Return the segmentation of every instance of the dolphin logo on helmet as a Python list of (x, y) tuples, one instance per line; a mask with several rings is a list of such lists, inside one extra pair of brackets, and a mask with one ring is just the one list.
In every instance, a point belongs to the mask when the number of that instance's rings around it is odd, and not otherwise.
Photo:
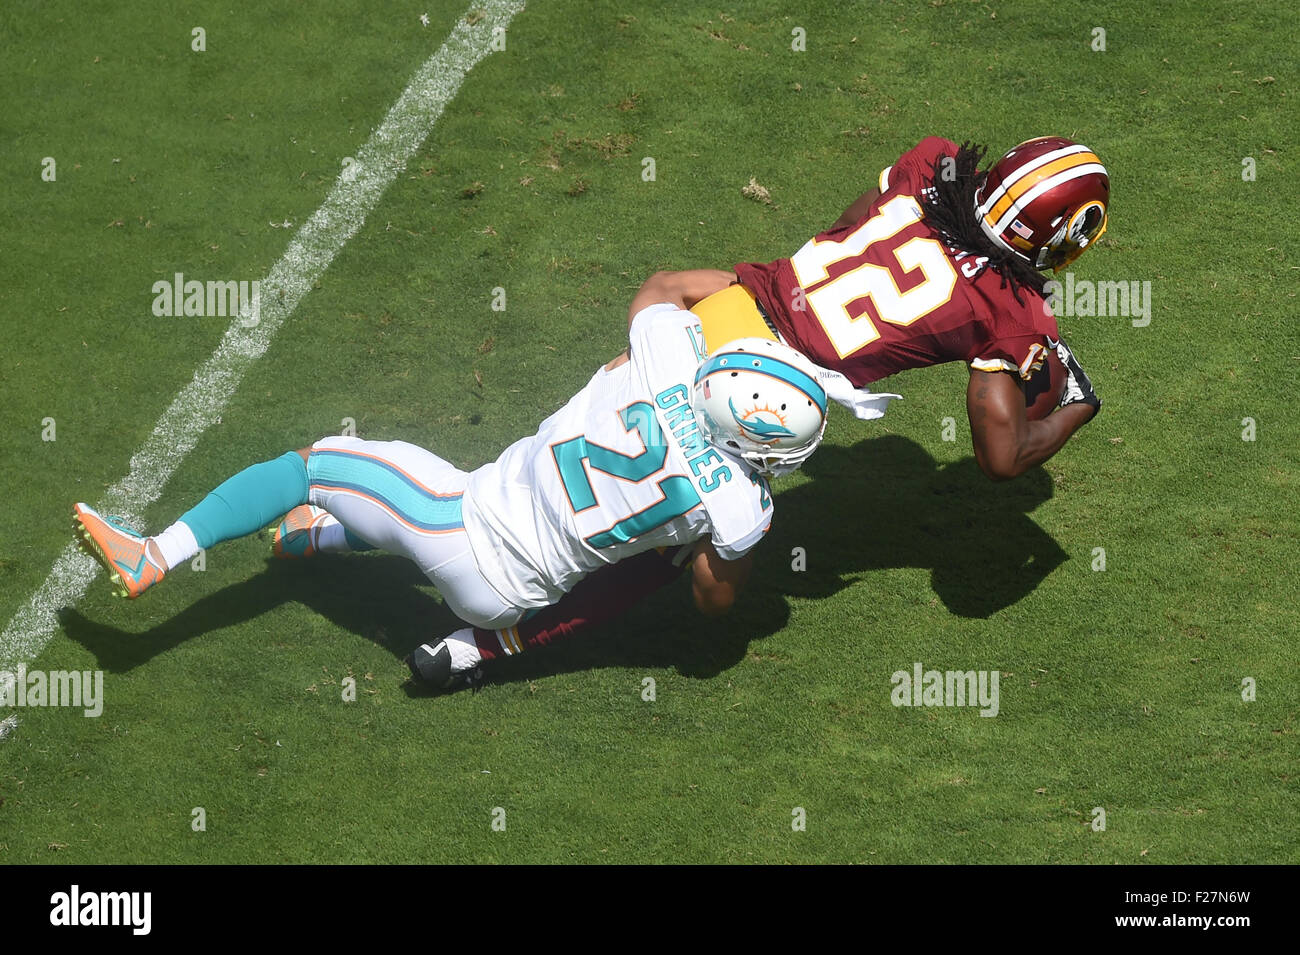
[(783, 423), (774, 423), (757, 416), (761, 414), (766, 414), (779, 417), (778, 413), (768, 408), (755, 408), (743, 415), (737, 411), (733, 399), (728, 398), (728, 405), (734, 419), (739, 427), (760, 441), (768, 441), (796, 436), (794, 432), (785, 427)]
[(717, 448), (742, 460), (764, 476), (773, 477), (792, 472), (817, 449), (825, 430), (828, 396), (817, 378), (817, 367), (790, 347), (768, 338), (738, 339), (723, 346), (698, 366), (690, 403), (704, 437)]

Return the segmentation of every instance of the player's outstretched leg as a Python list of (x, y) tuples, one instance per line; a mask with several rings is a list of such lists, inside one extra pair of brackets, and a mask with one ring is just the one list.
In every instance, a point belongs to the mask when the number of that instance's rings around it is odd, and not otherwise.
[(254, 533), (278, 517), (307, 502), (309, 488), (305, 460), (300, 452), (289, 452), (276, 459), (251, 466), (224, 482), (162, 533), (149, 539), (130, 529), (117, 519), (105, 517), (81, 502), (74, 506), (74, 526), (79, 532), (82, 546), (106, 568), (120, 595), (134, 599), (162, 579), (169, 570), (215, 544)]
[(346, 553), (373, 550), (372, 546), (346, 529), (339, 520), (322, 508), (308, 503), (294, 508), (273, 527), (272, 553), (276, 558), (291, 559), (310, 557), (320, 553)]
[(310, 503), (327, 511), (350, 533), (380, 549), (412, 560), (439, 590), (449, 610), (467, 624), (494, 627), (517, 623), (523, 612), (507, 602), (483, 574), (473, 550), (462, 512), (469, 475), (427, 449), (403, 441), (369, 441), (347, 436), (334, 436), (317, 441), (310, 450), (307, 463)]

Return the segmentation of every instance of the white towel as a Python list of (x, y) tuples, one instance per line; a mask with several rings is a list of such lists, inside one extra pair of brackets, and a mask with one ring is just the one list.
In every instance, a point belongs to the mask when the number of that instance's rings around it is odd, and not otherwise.
[(844, 374), (816, 365), (817, 377), (829, 397), (852, 411), (859, 420), (871, 420), (883, 417), (890, 400), (901, 399), (901, 395), (889, 393), (874, 393), (864, 388), (855, 388)]

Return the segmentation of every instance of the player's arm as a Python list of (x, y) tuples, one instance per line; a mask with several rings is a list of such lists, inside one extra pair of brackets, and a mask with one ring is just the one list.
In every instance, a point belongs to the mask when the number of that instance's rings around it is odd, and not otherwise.
[(1096, 407), (1082, 400), (1066, 405), (1039, 421), (1027, 420), (1024, 394), (1016, 378), (1010, 372), (998, 371), (989, 372), (971, 369), (967, 398), (967, 406), (976, 461), (987, 476), (994, 480), (1009, 480), (1052, 457), (1082, 425), (1088, 422), (1096, 412)]
[(830, 228), (830, 231), (855, 224), (867, 215), (871, 205), (880, 197), (881, 193), (879, 189), (873, 189), (868, 192), (862, 194), (845, 210)]
[[(663, 271), (653, 274), (641, 287), (633, 299), (628, 313), (628, 326), (642, 309), (654, 304), (667, 303), (685, 309), (690, 309), (702, 299), (733, 284), (737, 278), (734, 272), (724, 270), (704, 269), (703, 270)], [(607, 371), (611, 371), (629, 361), (630, 353), (626, 350), (604, 366)]]
[(643, 309), (653, 304), (668, 303), (684, 309), (689, 309), (706, 297), (729, 286), (736, 281), (735, 272), (713, 269), (695, 270), (657, 272), (646, 280), (632, 300), (628, 318), (629, 323)]
[(696, 546), (692, 567), (694, 599), (698, 610), (708, 616), (718, 616), (729, 611), (748, 579), (752, 566), (752, 555), (748, 554), (736, 560), (727, 560), (721, 557), (710, 540), (704, 539)]

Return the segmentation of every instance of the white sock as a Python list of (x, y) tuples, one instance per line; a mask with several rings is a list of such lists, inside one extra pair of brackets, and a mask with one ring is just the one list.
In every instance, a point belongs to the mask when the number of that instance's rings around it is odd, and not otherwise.
[(341, 523), (331, 515), (325, 518), (318, 527), (316, 540), (313, 547), (319, 552), (350, 552), (351, 548), (347, 541), (345, 529)]
[(164, 569), (169, 571), (181, 563), (195, 556), (201, 550), (192, 531), (183, 521), (177, 521), (160, 534), (152, 538), (157, 545), (164, 562)]
[(474, 639), (472, 628), (464, 628), (451, 634), (444, 639), (451, 656), (451, 669), (453, 673), (460, 673), (471, 669), (478, 665), (482, 658)]

